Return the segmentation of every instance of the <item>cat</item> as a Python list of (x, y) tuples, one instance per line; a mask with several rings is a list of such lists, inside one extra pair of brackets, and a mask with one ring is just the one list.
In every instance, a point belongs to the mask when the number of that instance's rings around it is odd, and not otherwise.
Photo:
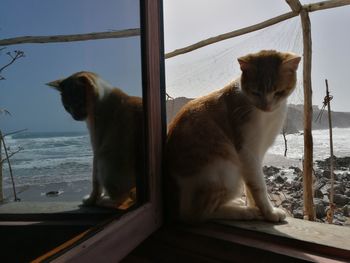
[[(166, 145), (167, 198), (169, 217), (176, 220), (192, 223), (218, 219), (229, 220), (249, 220), (262, 219), (273, 222), (283, 221), (286, 217), (285, 212), (281, 209), (273, 207), (269, 200), (262, 170), (262, 162), (267, 149), (271, 146), (282, 127), (286, 113), (286, 100), (296, 86), (296, 71), (301, 58), (293, 53), (285, 53), (272, 50), (263, 50), (257, 53), (249, 54), (238, 59), (242, 73), (239, 78), (231, 82), (221, 89), (213, 92), (208, 95), (195, 99), (186, 104), (169, 124)], [(245, 190), (247, 198), (247, 204), (241, 198)]]
[[(93, 205), (116, 208), (125, 206), (125, 202), (132, 204), (135, 200), (135, 192), (136, 176), (143, 173), (144, 165), (144, 137), (143, 112), (142, 99), (138, 97), (129, 96), (118, 88), (114, 88), (96, 74), (91, 72), (82, 71), (74, 74), (66, 78), (53, 81), (47, 84), (60, 92), (62, 103), (66, 111), (77, 121), (86, 121), (90, 136), (93, 153), (92, 189), (91, 194), (83, 198), (83, 205)], [(130, 203), (130, 193), (134, 195)]]

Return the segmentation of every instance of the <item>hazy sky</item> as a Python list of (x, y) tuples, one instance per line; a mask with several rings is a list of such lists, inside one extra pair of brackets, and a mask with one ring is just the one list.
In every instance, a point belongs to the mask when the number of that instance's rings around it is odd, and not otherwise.
[[(12, 116), (0, 116), (0, 128), (6, 132), (26, 128), (30, 131), (66, 131), (87, 130), (84, 123), (75, 121), (65, 111), (61, 103), (59, 93), (45, 85), (45, 83), (70, 75), (78, 71), (86, 70), (96, 72), (107, 81), (133, 95), (142, 95), (141, 82), (140, 41), (139, 37), (121, 39), (88, 41), (48, 44), (31, 44), (8, 46), (0, 55), (0, 66), (5, 64), (9, 59), (6, 52), (18, 49), (24, 51), (26, 57), (19, 60), (1, 74), (7, 79), (0, 82), (0, 106), (10, 111)], [(139, 4), (137, 0), (105, 0), (101, 1), (89, 0), (66, 0), (54, 1), (32, 0), (28, 1), (10, 0), (2, 0), (0, 12), (0, 38), (7, 38), (19, 36), (36, 35), (75, 34), (125, 29), (139, 27)]]
[[(7, 47), (0, 55), (0, 65), (4, 65), (8, 60), (6, 52), (17, 49), (23, 50), (27, 55), (3, 73), (7, 80), (0, 82), (0, 106), (9, 110), (13, 116), (0, 116), (0, 128), (6, 132), (27, 127), (31, 131), (69, 131), (86, 129), (83, 123), (74, 121), (63, 109), (58, 93), (47, 87), (45, 83), (71, 74), (78, 71), (87, 70), (96, 72), (113, 85), (120, 87), (133, 95), (141, 95), (140, 52), (139, 37), (122, 39), (50, 44), (30, 44)], [(27, 35), (73, 34), (123, 29), (139, 27), (139, 7), (137, 0), (106, 0), (102, 1), (86, 0), (66, 0), (54, 1), (32, 0), (28, 1), (10, 0), (2, 0), (0, 12), (0, 38), (6, 38)], [(300, 32), (300, 19), (296, 18), (288, 22), (282, 23), (271, 28), (221, 43), (166, 61), (166, 69), (169, 93), (176, 96), (206, 93), (221, 86), (223, 82), (233, 78), (239, 74), (237, 57), (256, 49), (276, 48), (287, 51), (288, 47), (298, 47)], [(281, 0), (164, 0), (164, 18), (165, 50), (168, 52), (210, 37), (254, 24), (289, 11), (289, 6)], [(350, 111), (348, 100), (350, 96), (350, 75), (348, 63), (350, 56), (350, 37), (345, 28), (350, 24), (350, 6), (311, 13), (313, 44), (313, 104), (321, 105), (325, 91), (324, 79), (328, 78), (334, 99), (332, 103), (333, 109), (339, 111)], [(302, 103), (302, 87), (291, 98), (292, 103)], [(172, 86), (171, 78), (180, 86)]]
[[(266, 0), (262, 1), (256, 0), (190, 0), (164, 0), (164, 10), (165, 48), (166, 52), (192, 44), (203, 39), (251, 25), (290, 11), (289, 6), (283, 0)], [(167, 68), (168, 92), (176, 96), (196, 94), (206, 93), (213, 88), (218, 88), (216, 81), (221, 85), (223, 80), (234, 78), (239, 74), (235, 54), (241, 55), (255, 48), (263, 49), (278, 46), (283, 52), (290, 43), (296, 40), (291, 32), (300, 25), (300, 18), (293, 18), (295, 20), (275, 26), (271, 29), (250, 34), (243, 38), (239, 37), (233, 41), (228, 40), (176, 58), (170, 59), (166, 61)], [(313, 104), (321, 106), (325, 93), (324, 79), (328, 78), (331, 92), (334, 96), (332, 103), (333, 109), (339, 111), (350, 111), (349, 101), (350, 95), (350, 69), (349, 65), (350, 53), (350, 35), (346, 27), (350, 25), (350, 6), (346, 6), (327, 10), (310, 13), (313, 42), (313, 61), (312, 70), (313, 92)], [(302, 86), (291, 98), (293, 103), (302, 103)], [(175, 83), (184, 82), (180, 86), (172, 85), (173, 79)], [(224, 63), (229, 63), (229, 69), (223, 67)], [(207, 91), (206, 86), (215, 85)], [(304, 0), (303, 4), (314, 2)], [(225, 58), (225, 52), (232, 57)], [(233, 50), (226, 52), (224, 48)], [(212, 80), (208, 74), (213, 74)]]

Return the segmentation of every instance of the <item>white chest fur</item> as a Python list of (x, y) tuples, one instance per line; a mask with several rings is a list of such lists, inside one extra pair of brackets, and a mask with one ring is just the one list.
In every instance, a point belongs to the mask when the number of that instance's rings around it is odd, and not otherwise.
[(273, 143), (276, 137), (281, 130), (283, 125), (286, 113), (286, 102), (283, 102), (277, 109), (272, 112), (264, 112), (256, 109), (252, 114), (252, 118), (246, 126), (244, 130), (244, 143), (243, 150), (262, 159), (267, 150)]

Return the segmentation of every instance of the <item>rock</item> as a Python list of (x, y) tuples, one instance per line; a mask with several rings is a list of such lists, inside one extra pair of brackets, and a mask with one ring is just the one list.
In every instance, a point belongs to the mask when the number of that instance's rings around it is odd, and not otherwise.
[(331, 174), (329, 170), (324, 170), (322, 176), (323, 177), (329, 179), (331, 178)]
[[(336, 184), (333, 189), (334, 189), (334, 194), (337, 194), (344, 195), (346, 189), (344, 185)], [(331, 188), (329, 187), (327, 190), (328, 193), (330, 193)]]
[(292, 213), (294, 218), (296, 218), (303, 219), (304, 215), (303, 213), (303, 209), (302, 208), (298, 208), (294, 210), (293, 211)]
[(292, 166), (289, 167), (290, 170), (294, 170), (293, 174), (298, 174), (296, 175), (302, 174), (302, 170), (300, 168)]
[(347, 189), (344, 193), (344, 195), (347, 195), (345, 196), (350, 197), (350, 189)]
[(333, 200), (335, 204), (342, 206), (349, 204), (350, 204), (350, 198), (344, 195), (340, 194), (334, 194)]
[(322, 199), (316, 198), (315, 197), (314, 201), (316, 217), (320, 219), (326, 216), (326, 208)]
[(348, 217), (350, 217), (350, 205), (345, 205), (342, 209), (343, 216)]
[[(334, 156), (334, 160), (335, 168), (341, 170), (346, 170), (350, 169), (350, 157), (343, 157), (339, 158)], [(328, 159), (327, 157), (324, 161), (320, 160), (316, 160), (316, 162), (319, 168), (324, 169), (328, 169), (330, 165), (330, 156)]]
[(291, 187), (293, 191), (297, 191), (301, 189), (302, 187), (302, 183), (298, 181), (294, 181), (291, 183)]
[(343, 180), (348, 181), (350, 181), (350, 173), (347, 173), (343, 174)]
[(302, 197), (302, 192), (301, 191), (297, 191), (291, 195), (293, 196), (291, 197), (298, 199)]
[(322, 191), (319, 189), (315, 189), (314, 193), (314, 197), (316, 198), (320, 198), (323, 199), (324, 195)]
[(315, 173), (315, 177), (319, 180), (322, 178), (323, 179), (322, 177), (323, 173), (323, 171), (318, 169), (316, 171), (315, 169), (314, 175)]
[(263, 169), (263, 173), (267, 176), (272, 176), (280, 172), (281, 169), (273, 166), (264, 166)]
[(282, 184), (286, 181), (284, 179), (281, 175), (277, 175), (274, 180), (275, 183)]

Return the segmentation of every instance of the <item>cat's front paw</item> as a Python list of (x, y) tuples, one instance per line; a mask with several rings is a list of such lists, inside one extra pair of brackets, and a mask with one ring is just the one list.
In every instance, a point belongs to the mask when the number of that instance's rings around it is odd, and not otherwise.
[(82, 204), (85, 206), (92, 206), (96, 205), (98, 197), (97, 199), (97, 195), (90, 194), (90, 195), (85, 196), (82, 201)]
[(275, 222), (279, 222), (283, 221), (286, 217), (286, 213), (281, 209), (277, 208), (273, 208), (269, 213), (264, 214), (264, 218), (268, 221)]

